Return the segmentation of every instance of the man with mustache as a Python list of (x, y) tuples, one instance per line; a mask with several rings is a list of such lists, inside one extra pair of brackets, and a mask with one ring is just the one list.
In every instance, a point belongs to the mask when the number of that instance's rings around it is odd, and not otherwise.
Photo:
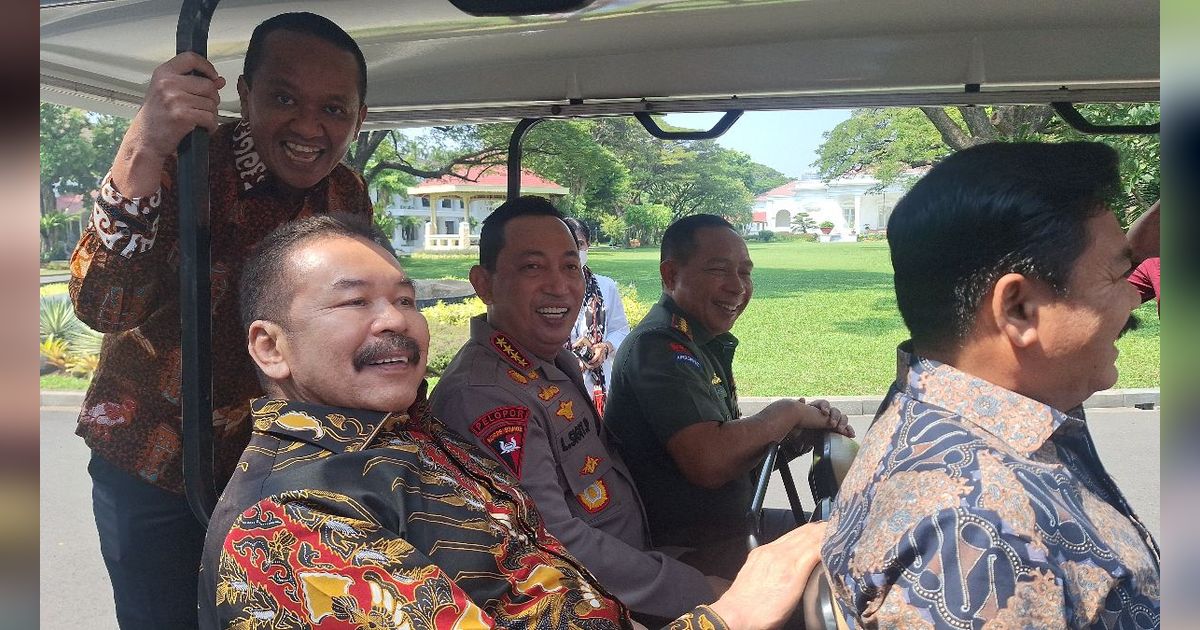
[(508, 469), (537, 504), (549, 530), (613, 593), (637, 614), (669, 619), (715, 598), (714, 588), (701, 572), (651, 548), (640, 500), (625, 463), (610, 445), (610, 436), (595, 409), (575, 355), (565, 348), (584, 295), (584, 277), (577, 244), (561, 213), (543, 197), (527, 196), (503, 203), (482, 224), (479, 262), (470, 272), (471, 283), (488, 307), (487, 314), (471, 319), (471, 337), (446, 370), (430, 398), (434, 414), (461, 435), (474, 440)]
[[(300, 627), (341, 628), (573, 627), (602, 629), (632, 627), (627, 608), (545, 529), (540, 511), (506, 467), (455, 435), (428, 412), (424, 378), (430, 331), (416, 304), (413, 285), (368, 219), (326, 214), (287, 224), (265, 239), (246, 267), (240, 287), (241, 315), (247, 331), (247, 346), (267, 396), (253, 401), (253, 437), (213, 514), (205, 546), (199, 601), (203, 628)], [(796, 604), (815, 562), (821, 526), (801, 529), (752, 555), (739, 580), (718, 601), (683, 612), (670, 628), (777, 628)]]
[(992, 143), (961, 151), (935, 166), (897, 205), (887, 226), (898, 307), (912, 338), (898, 350), (897, 375), (836, 498), (822, 552), (843, 611), (866, 627), (916, 627), (1159, 628), (1159, 548), (1099, 461), (1081, 406), (1090, 395), (1116, 384), (1117, 339), (1141, 300), (1126, 278), (1133, 269), (1132, 250), (1106, 201), (1118, 187), (1118, 155), (1100, 143)]
[[(628, 461), (646, 510), (655, 544), (691, 548), (681, 559), (708, 573), (731, 578), (746, 557), (746, 514), (753, 496), (753, 473), (771, 442), (786, 441), (806, 450), (810, 430), (831, 430), (854, 436), (844, 414), (824, 400), (779, 399), (754, 415), (741, 416), (732, 364), (738, 341), (729, 331), (749, 303), (753, 292), (752, 263), (744, 239), (720, 216), (701, 214), (679, 219), (664, 232), (659, 260), (663, 295), (628, 336), (617, 354), (605, 421), (616, 436), (622, 456)], [(795, 526), (795, 519), (789, 510), (763, 510), (763, 534), (768, 540)]]
[(253, 245), (277, 226), (297, 217), (336, 211), (370, 215), (371, 207), (362, 178), (339, 163), (366, 116), (366, 67), (355, 40), (328, 19), (309, 13), (288, 13), (268, 19), (253, 30), (238, 86), (241, 120), (218, 125), (219, 90), (227, 84), (209, 61), (191, 52), (178, 55), (153, 71), (143, 104), (126, 133), (72, 259), (70, 293), (80, 320), (106, 334), (98, 369), (87, 394), (77, 431), (92, 450), (93, 507), (103, 556), (112, 582), (118, 622), (122, 628), (195, 628), (196, 574), (205, 532), (182, 495), (180, 382), (181, 370), (178, 185), (176, 181), (176, 146), (186, 134), (198, 126), (212, 132), (209, 156), (211, 215), (213, 418), (217, 484), (224, 485), (249, 436), (247, 400), (261, 394), (240, 338), (235, 289), (243, 262)]

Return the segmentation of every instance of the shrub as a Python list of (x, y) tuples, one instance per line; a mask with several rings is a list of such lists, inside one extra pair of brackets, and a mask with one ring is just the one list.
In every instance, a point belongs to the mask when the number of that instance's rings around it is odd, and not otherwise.
[(637, 295), (636, 286), (632, 283), (624, 285), (618, 285), (618, 290), (621, 300), (630, 328), (636, 326), (647, 313), (651, 305), (640, 302)]
[(46, 363), (60, 370), (66, 369), (70, 358), (68, 343), (63, 339), (52, 336), (41, 341), (39, 348), (41, 356), (45, 358)]
[(39, 340), (45, 340), (51, 337), (68, 341), (72, 336), (83, 328), (83, 324), (76, 317), (73, 306), (70, 301), (59, 298), (44, 298), (40, 298), (39, 327)]
[(769, 242), (775, 239), (776, 235), (774, 231), (770, 230), (760, 230), (758, 233), (758, 239), (762, 242)]
[(70, 374), (77, 377), (90, 379), (94, 375), (99, 363), (99, 356), (95, 354), (77, 354), (71, 356), (66, 365), (66, 371)]
[(826, 220), (827, 221), (822, 221), (819, 225), (820, 228), (832, 228), (836, 226), (833, 222)]
[(422, 311), (431, 326), (435, 323), (450, 325), (465, 325), (471, 317), (486, 312), (486, 306), (479, 297), (474, 296), (458, 303), (448, 304), (441, 300), (432, 306), (425, 307)]

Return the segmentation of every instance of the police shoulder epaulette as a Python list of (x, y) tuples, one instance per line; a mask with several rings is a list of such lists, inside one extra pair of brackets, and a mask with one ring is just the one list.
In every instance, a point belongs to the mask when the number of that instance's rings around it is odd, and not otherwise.
[(490, 337), (491, 346), (499, 355), (503, 359), (514, 367), (507, 370), (508, 377), (515, 382), (524, 385), (539, 378), (532, 362), (522, 354), (510, 340), (503, 333), (497, 332)]

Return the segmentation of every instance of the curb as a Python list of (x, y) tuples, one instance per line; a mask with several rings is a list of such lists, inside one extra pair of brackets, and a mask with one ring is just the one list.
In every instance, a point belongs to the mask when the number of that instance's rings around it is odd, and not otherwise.
[[(1144, 409), (1157, 408), (1160, 403), (1160, 388), (1133, 388), (1129, 389), (1113, 389), (1097, 392), (1084, 402), (1084, 409), (1136, 407)], [(883, 396), (810, 396), (806, 399), (824, 398), (847, 415), (873, 415), (883, 400)], [(768, 404), (783, 397), (739, 397), (738, 402), (744, 414), (756, 413)]]
[[(1084, 403), (1084, 408), (1120, 408), (1124, 407), (1155, 408), (1160, 404), (1160, 390), (1156, 388), (1133, 388), (1131, 389), (1114, 389), (1097, 392)], [(824, 398), (848, 415), (873, 415), (883, 400), (882, 396), (813, 396), (808, 398)], [(40, 406), (45, 407), (78, 407), (82, 405), (85, 391), (58, 391), (42, 390), (40, 396)], [(739, 404), (744, 414), (756, 413), (768, 404), (783, 397), (739, 397)]]

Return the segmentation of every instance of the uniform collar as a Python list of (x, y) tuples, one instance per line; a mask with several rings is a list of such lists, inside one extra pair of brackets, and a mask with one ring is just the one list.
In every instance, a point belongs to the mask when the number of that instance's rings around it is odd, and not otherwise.
[(664, 292), (661, 296), (658, 305), (662, 307), (668, 315), (666, 324), (688, 336), (698, 345), (704, 345), (715, 339), (729, 342), (735, 347), (738, 342), (738, 338), (729, 332), (718, 335), (713, 335), (701, 324), (697, 322), (688, 314), (677, 305), (673, 298)]
[(253, 431), (268, 434), (314, 445), (333, 453), (354, 452), (368, 447), (380, 432), (402, 425), (409, 425), (408, 430), (424, 426), (409, 419), (416, 418), (421, 422), (425, 422), (428, 405), (426, 398), (427, 383), (423, 381), (418, 394), (418, 399), (407, 411), (388, 413), (334, 407), (296, 401), (263, 397), (252, 401)]
[(565, 349), (560, 350), (553, 361), (547, 361), (526, 350), (509, 334), (493, 327), (487, 320), (486, 313), (472, 317), (470, 321), (471, 339), (493, 352), (512, 368), (527, 378), (537, 378), (539, 373), (550, 380), (559, 381), (571, 379), (570, 375), (564, 370), (575, 364), (574, 354)]
[(1064, 413), (1040, 402), (973, 376), (946, 364), (914, 354), (911, 350), (911, 341), (906, 341), (897, 348), (897, 388), (912, 398), (949, 411), (1001, 440), (1015, 450), (1028, 454), (1035, 452), (1056, 432), (1067, 427), (1076, 428), (1083, 426), (1082, 406)]

